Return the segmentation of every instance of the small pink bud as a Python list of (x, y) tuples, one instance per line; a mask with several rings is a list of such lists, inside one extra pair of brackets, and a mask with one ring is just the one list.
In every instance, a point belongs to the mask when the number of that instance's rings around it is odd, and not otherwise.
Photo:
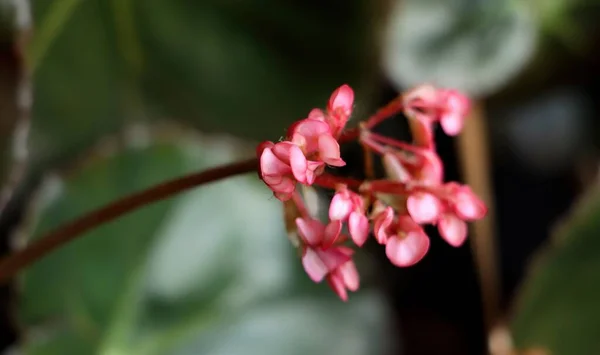
[(333, 112), (339, 112), (348, 117), (351, 113), (354, 100), (354, 93), (350, 86), (345, 84), (335, 90), (332, 94), (329, 101), (328, 106), (328, 111)]
[(468, 98), (455, 90), (442, 90), (440, 94), (442, 98), (443, 111), (439, 118), (441, 127), (447, 135), (454, 136), (459, 134), (464, 126), (464, 122), (470, 111), (470, 103)]

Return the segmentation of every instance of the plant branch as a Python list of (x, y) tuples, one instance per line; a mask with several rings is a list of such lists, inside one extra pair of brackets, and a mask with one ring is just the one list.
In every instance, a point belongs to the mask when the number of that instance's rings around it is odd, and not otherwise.
[(129, 196), (122, 198), (77, 219), (50, 232), (18, 252), (8, 256), (0, 261), (0, 284), (5, 282), (17, 273), (56, 249), (70, 242), (90, 230), (100, 225), (108, 222), (144, 206), (175, 195), (189, 189), (230, 177), (258, 170), (258, 160), (254, 158), (247, 160), (225, 165), (165, 182)]

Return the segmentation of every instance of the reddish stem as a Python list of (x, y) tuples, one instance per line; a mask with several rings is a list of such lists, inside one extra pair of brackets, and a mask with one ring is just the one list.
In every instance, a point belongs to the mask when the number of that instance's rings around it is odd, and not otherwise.
[(408, 143), (400, 141), (381, 135), (372, 132), (368, 132), (364, 136), (380, 143), (398, 148), (404, 150), (414, 153), (418, 153), (418, 152), (422, 151), (423, 147), (418, 147)]
[(84, 233), (102, 224), (106, 223), (146, 205), (175, 195), (189, 189), (230, 177), (258, 170), (258, 159), (252, 159), (225, 165), (168, 181), (113, 202), (99, 209), (81, 217), (48, 233), (23, 249), (0, 260), (0, 283), (5, 282), (21, 270), (60, 247), (80, 236)]
[[(400, 95), (391, 101), (385, 106), (381, 108), (373, 115), (366, 120), (363, 126), (368, 129), (374, 128), (374, 127), (398, 113), (403, 109), (403, 99), (402, 95)], [(354, 140), (358, 138), (360, 134), (360, 128), (356, 127), (343, 132), (339, 139), (338, 138), (339, 143), (346, 143)]]
[(359, 180), (351, 178), (340, 177), (324, 173), (316, 178), (314, 184), (321, 187), (334, 190), (336, 189), (338, 185), (343, 184), (347, 185), (351, 189), (355, 189), (355, 190), (359, 188), (363, 182)]

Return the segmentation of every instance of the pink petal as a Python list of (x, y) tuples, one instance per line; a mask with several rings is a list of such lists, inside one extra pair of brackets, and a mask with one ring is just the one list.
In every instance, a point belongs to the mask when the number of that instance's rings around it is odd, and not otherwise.
[(320, 244), (323, 240), (325, 227), (320, 221), (316, 220), (307, 219), (301, 218), (296, 218), (296, 223), (298, 230), (299, 234), (308, 245), (312, 246), (316, 246)]
[(339, 247), (334, 247), (327, 249), (315, 249), (320, 258), (327, 267), (330, 272), (333, 271), (343, 264), (351, 259), (351, 255), (348, 255), (344, 250)]
[(273, 146), (272, 150), (275, 155), (279, 159), (287, 165), (289, 165), (290, 155), (290, 151), (293, 149), (297, 148), (297, 145), (291, 142), (287, 141), (281, 141), (283, 142), (279, 142)]
[(306, 180), (305, 184), (309, 185), (313, 184), (316, 178), (321, 172), (320, 168), (324, 167), (324, 162), (310, 161), (311, 160), (307, 161)]
[(337, 241), (340, 236), (341, 231), (342, 227), (342, 221), (332, 221), (325, 227), (324, 234), (322, 244), (322, 248), (326, 249), (330, 247)]
[(339, 253), (341, 253), (346, 256), (349, 257), (349, 261), (354, 254), (354, 250), (352, 248), (345, 246), (337, 246), (336, 248)]
[(334, 137), (330, 135), (320, 135), (318, 142), (319, 153), (322, 160), (327, 164), (333, 166), (341, 167), (347, 164), (341, 159), (340, 154), (340, 147), (338, 143)]
[(428, 193), (414, 193), (407, 198), (407, 209), (414, 221), (419, 224), (434, 223), (439, 216), (441, 208), (440, 202), (438, 198), (432, 194)]
[(275, 144), (272, 142), (268, 141), (264, 141), (259, 144), (256, 149), (256, 156), (260, 158), (263, 152), (266, 148), (272, 148)]
[(487, 213), (487, 208), (483, 202), (473, 193), (469, 187), (464, 186), (457, 191), (453, 197), (454, 201), (455, 201), (454, 205), (455, 211), (460, 218), (464, 220), (475, 220), (482, 219)]
[(444, 113), (440, 118), (440, 123), (444, 131), (447, 135), (454, 136), (460, 133), (464, 125), (464, 121), (470, 110), (470, 103), (468, 98), (455, 90), (443, 90), (440, 94), (443, 98), (445, 108), (444, 109)]
[(441, 236), (446, 242), (452, 246), (456, 247), (460, 247), (465, 241), (467, 237), (468, 229), (467, 225), (464, 221), (453, 215), (445, 214), (440, 219), (438, 226), (438, 230)]
[(342, 278), (347, 289), (354, 292), (358, 290), (360, 285), (360, 277), (358, 271), (354, 262), (352, 261), (348, 261), (342, 265), (338, 268), (337, 272), (342, 275)]
[(343, 278), (343, 276), (336, 273), (333, 273), (327, 277), (327, 281), (330, 287), (338, 296), (342, 301), (346, 302), (348, 299), (348, 295), (345, 284)]
[(444, 114), (440, 119), (440, 124), (443, 130), (446, 134), (450, 136), (454, 136), (458, 135), (461, 131), (463, 127), (464, 123), (463, 118), (455, 114)]
[(303, 183), (307, 183), (307, 162), (306, 158), (300, 148), (296, 146), (290, 150), (290, 162), (291, 170), (294, 176), (299, 182)]
[(388, 229), (392, 223), (394, 217), (394, 213), (392, 208), (388, 206), (381, 212), (375, 216), (374, 221), (374, 233), (377, 240), (380, 244), (386, 244), (388, 240), (389, 235), (388, 234)]
[(268, 175), (283, 175), (288, 173), (291, 171), (290, 167), (279, 159), (273, 152), (272, 148), (267, 148), (263, 150), (260, 160), (260, 166), (261, 172), (263, 176)]
[(366, 241), (368, 237), (369, 233), (369, 221), (367, 217), (363, 214), (356, 212), (352, 212), (349, 217), (348, 224), (349, 232), (352, 239), (357, 246), (362, 247)]
[(321, 109), (315, 108), (309, 112), (308, 117), (309, 119), (313, 119), (323, 121), (325, 121), (325, 117), (326, 118), (324, 113)]
[[(296, 183), (297, 182), (287, 177), (285, 177), (275, 184), (268, 184), (269, 188), (274, 192), (275, 197), (282, 201), (286, 201), (290, 199), (295, 190)], [(264, 181), (267, 182), (267, 180)]]
[(308, 275), (313, 281), (317, 283), (321, 282), (328, 273), (329, 273), (329, 269), (314, 250), (307, 247), (302, 258), (302, 263), (305, 270)]
[(350, 86), (345, 84), (335, 90), (332, 94), (328, 103), (328, 110), (331, 111), (341, 110), (341, 111), (345, 116), (349, 116), (351, 113), (354, 100), (354, 93)]
[(328, 124), (321, 120), (308, 118), (298, 122), (295, 127), (294, 133), (302, 136), (309, 137), (316, 137), (325, 134), (330, 134), (330, 128)]
[(389, 239), (386, 245), (386, 255), (393, 264), (399, 267), (406, 267), (414, 265), (422, 259), (426, 254), (429, 248), (430, 242), (426, 234), (422, 232), (408, 232), (403, 238), (396, 236)]
[(332, 199), (330, 204), (329, 213), (329, 218), (332, 220), (338, 220), (345, 221), (348, 217), (353, 208), (353, 204), (351, 200), (347, 194), (343, 193), (336, 193)]

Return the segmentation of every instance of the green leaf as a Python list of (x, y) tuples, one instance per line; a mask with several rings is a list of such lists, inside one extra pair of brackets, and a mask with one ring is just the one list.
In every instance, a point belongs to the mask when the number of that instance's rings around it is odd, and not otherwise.
[(595, 354), (600, 352), (600, 341), (596, 334), (600, 326), (600, 240), (600, 190), (596, 187), (577, 207), (569, 220), (558, 229), (554, 240), (537, 258), (524, 282), (518, 298), (512, 325), (513, 336), (517, 347), (521, 349), (536, 347), (547, 349), (551, 355), (574, 355)]
[(125, 122), (121, 100), (123, 92), (117, 52), (109, 28), (107, 11), (103, 1), (63, 0), (59, 1), (33, 1), (35, 25), (39, 30), (30, 52), (30, 61), (35, 70), (34, 80), (35, 84), (32, 129), (32, 154), (37, 166), (41, 162), (47, 163), (74, 157), (73, 153), (89, 147), (90, 142), (94, 142), (100, 137), (115, 130)]
[(397, 2), (389, 23), (384, 54), (384, 66), (391, 79), (400, 87), (412, 86), (425, 82), (430, 82), (440, 86), (457, 88), (474, 96), (484, 96), (492, 94), (506, 84), (527, 65), (537, 47), (537, 27), (529, 3), (521, 1), (505, 0), (499, 1), (457, 0), (406, 0)]
[[(332, 354), (375, 354), (383, 352), (388, 344), (385, 303), (378, 294), (366, 290), (352, 295), (349, 303), (340, 302), (326, 285), (308, 284), (295, 251), (285, 236), (281, 205), (253, 174), (201, 187), (174, 198), (150, 205), (94, 230), (35, 264), (23, 275), (19, 317), (28, 334), (22, 348), (26, 354), (195, 354), (215, 351), (220, 354)], [(163, 134), (152, 133), (150, 144), (138, 139), (134, 145), (107, 140), (96, 152), (66, 174), (54, 176), (45, 183), (32, 218), (37, 221), (33, 235), (36, 239), (46, 231), (110, 201), (163, 180), (230, 160), (238, 153), (225, 140), (194, 137), (165, 129)], [(332, 350), (332, 339), (339, 340)]]
[[(376, 69), (374, 65), (375, 34), (370, 25), (373, 5), (357, 0), (348, 1), (342, 6), (262, 0), (258, 1), (114, 0), (34, 1), (34, 13), (38, 31), (31, 52), (31, 61), (36, 67), (33, 152), (38, 166), (71, 159), (73, 153), (85, 148), (92, 141), (123, 126), (124, 122), (168, 117), (205, 130), (225, 131), (242, 137), (278, 139), (288, 124), (306, 115), (313, 107), (325, 105), (331, 92), (343, 83), (350, 83), (362, 95), (372, 90)], [(361, 95), (359, 110), (369, 110), (369, 101)]]

